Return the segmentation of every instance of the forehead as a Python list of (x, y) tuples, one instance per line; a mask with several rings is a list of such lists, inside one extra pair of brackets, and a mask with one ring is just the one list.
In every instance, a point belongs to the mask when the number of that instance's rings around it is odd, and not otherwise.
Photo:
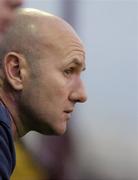
[(41, 48), (45, 54), (48, 54), (54, 56), (54, 55), (59, 57), (59, 56), (64, 59), (72, 58), (79, 59), (82, 61), (86, 60), (85, 59), (85, 52), (84, 47), (80, 39), (70, 25), (67, 24), (60, 21), (55, 21), (52, 23), (51, 24), (51, 20), (48, 28), (46, 24), (43, 25), (41, 34), (38, 36), (40, 36), (40, 40), (42, 45)]
[[(83, 46), (79, 39), (77, 39), (76, 37), (64, 36), (63, 36), (56, 39), (54, 44), (50, 46), (48, 46), (49, 52), (49, 56), (51, 57), (52, 55), (54, 62), (54, 63), (59, 64), (67, 65), (73, 63), (78, 66), (84, 67), (82, 68), (85, 69), (85, 51)], [(53, 62), (52, 60), (51, 62)]]
[(83, 46), (81, 42), (80, 41), (75, 39), (71, 41), (71, 38), (70, 41), (68, 41), (63, 49), (64, 50), (63, 53), (65, 61), (65, 63), (73, 63), (79, 66), (83, 66), (85, 69), (85, 51)]
[(50, 48), (56, 51), (56, 50), (64, 55), (68, 56), (67, 55), (71, 52), (69, 51), (76, 53), (74, 52), (78, 52), (80, 55), (85, 56), (85, 50), (83, 45), (81, 41), (78, 36), (74, 33), (66, 31), (61, 32), (63, 31), (57, 32), (59, 31), (55, 31), (51, 32), (48, 34), (44, 34), (46, 35), (42, 36), (41, 41), (42, 39), (43, 48)]

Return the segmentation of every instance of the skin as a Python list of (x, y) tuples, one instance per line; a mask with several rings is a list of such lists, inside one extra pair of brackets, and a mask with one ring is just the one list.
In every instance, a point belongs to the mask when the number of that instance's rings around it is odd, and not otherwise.
[[(1, 87), (0, 96), (8, 108), (11, 114), (11, 118), (13, 121), (13, 127), (14, 135), (22, 136), (31, 130), (34, 130), (44, 134), (53, 134), (60, 135), (64, 133), (66, 129), (68, 120), (69, 120), (74, 109), (75, 104), (79, 102), (81, 103), (86, 101), (86, 96), (84, 86), (80, 76), (83, 70), (85, 70), (85, 50), (79, 38), (74, 31), (71, 26), (61, 19), (55, 16), (39, 11), (31, 9), (27, 9), (19, 13), (18, 16), (19, 21), (23, 23), (28, 31), (24, 32), (24, 39), (22, 39), (23, 43), (19, 45), (12, 46), (12, 49), (17, 49), (14, 51), (7, 50), (9, 51), (3, 56), (3, 67), (4, 71), (1, 70)], [(32, 53), (34, 53), (33, 58), (27, 58), (32, 49), (32, 43), (34, 44)], [(13, 37), (13, 31), (12, 29), (7, 38), (11, 41), (13, 40), (8, 37)], [(25, 49), (26, 46), (28, 52), (21, 52), (21, 49)], [(13, 29), (17, 29), (18, 21)], [(19, 46), (24, 44), (25, 48), (20, 48)], [(27, 42), (24, 41), (31, 37), (31, 39)], [(23, 29), (18, 27), (18, 32)], [(23, 17), (23, 21), (19, 20)]]
[(17, 8), (18, 7), (22, 4), (22, 0), (0, 0), (0, 42), (7, 29), (11, 23), (12, 22), (13, 22), (15, 14), (15, 11)]

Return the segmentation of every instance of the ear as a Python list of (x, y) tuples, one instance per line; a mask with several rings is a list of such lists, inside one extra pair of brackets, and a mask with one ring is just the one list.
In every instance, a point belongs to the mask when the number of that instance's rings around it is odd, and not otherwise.
[(24, 80), (23, 76), (24, 64), (25, 60), (23, 56), (15, 52), (10, 52), (5, 56), (4, 61), (4, 68), (6, 79), (10, 85), (11, 85), (14, 90), (22, 90), (23, 88), (23, 78)]

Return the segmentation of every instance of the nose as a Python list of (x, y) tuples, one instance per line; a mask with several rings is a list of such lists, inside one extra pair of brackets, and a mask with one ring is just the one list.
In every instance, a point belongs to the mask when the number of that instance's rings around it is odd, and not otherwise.
[(87, 99), (87, 97), (85, 89), (83, 84), (81, 80), (79, 83), (75, 83), (75, 84), (74, 88), (70, 94), (69, 98), (70, 100), (71, 101), (77, 103), (75, 102), (84, 103)]

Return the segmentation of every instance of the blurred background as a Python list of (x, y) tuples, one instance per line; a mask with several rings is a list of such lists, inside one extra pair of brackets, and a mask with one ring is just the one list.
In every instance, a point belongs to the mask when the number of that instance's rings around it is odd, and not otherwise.
[(77, 106), (72, 118), (69, 123), (67, 132), (63, 137), (45, 136), (32, 132), (23, 137), (20, 142), (17, 142), (17, 167), (11, 179), (14, 180), (89, 180), (138, 180), (138, 1), (134, 0), (26, 0), (23, 7), (29, 7), (47, 11), (59, 16), (63, 18), (73, 26), (82, 40), (85, 46), (87, 54), (86, 60), (87, 62), (87, 69), (82, 77), (85, 83), (88, 96), (88, 102)]

